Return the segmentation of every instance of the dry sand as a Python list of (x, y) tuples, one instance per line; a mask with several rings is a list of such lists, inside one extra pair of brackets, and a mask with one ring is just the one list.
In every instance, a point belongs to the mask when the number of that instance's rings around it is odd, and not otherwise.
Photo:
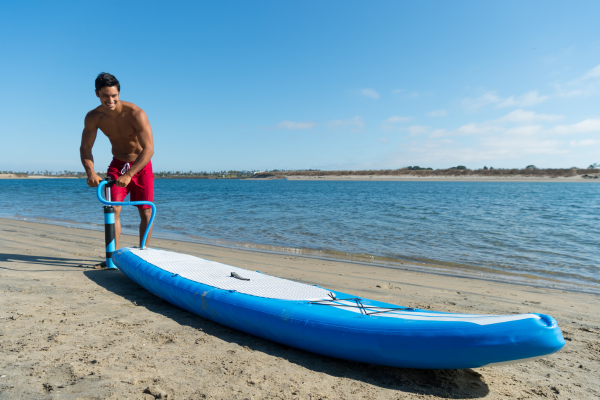
[[(596, 295), (462, 278), (282, 255), (277, 255), (163, 240), (153, 240), (152, 247), (162, 247), (273, 275), (397, 304), (443, 311), (494, 314), (540, 312), (555, 316), (563, 330), (567, 344), (560, 353), (526, 364), (463, 370), (417, 370), (374, 366), (324, 357), (284, 346), (227, 328), (184, 311), (154, 296), (131, 281), (119, 271), (91, 269), (103, 257), (103, 233), (20, 221), (0, 220), (0, 399), (350, 399), (527, 398), (600, 399), (600, 297)], [(135, 245), (135, 237), (122, 237), (123, 246)]]

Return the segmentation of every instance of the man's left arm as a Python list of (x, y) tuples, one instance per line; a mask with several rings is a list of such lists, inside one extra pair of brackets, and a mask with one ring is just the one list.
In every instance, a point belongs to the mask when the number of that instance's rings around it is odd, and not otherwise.
[(151, 127), (149, 121), (145, 112), (142, 109), (134, 111), (133, 116), (133, 123), (136, 130), (138, 139), (142, 148), (142, 152), (138, 156), (130, 170), (122, 176), (117, 179), (116, 186), (125, 187), (130, 183), (131, 179), (135, 174), (143, 169), (147, 165), (154, 153), (153, 136)]

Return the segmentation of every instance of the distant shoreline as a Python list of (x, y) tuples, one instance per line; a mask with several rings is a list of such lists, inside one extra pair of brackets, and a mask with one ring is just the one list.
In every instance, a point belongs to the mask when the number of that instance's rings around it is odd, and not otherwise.
[[(581, 175), (569, 177), (553, 177), (531, 176), (531, 177), (515, 175), (499, 176), (479, 176), (475, 175), (461, 176), (436, 176), (394, 175), (396, 176), (384, 175), (358, 175), (360, 176), (342, 175), (306, 176), (299, 175), (297, 176), (287, 176), (284, 178), (288, 180), (307, 181), (389, 181), (418, 182), (559, 182), (563, 183), (570, 182), (600, 182), (600, 179), (589, 178), (585, 178)], [(277, 178), (258, 178), (262, 180), (267, 179), (282, 179), (285, 177)]]
[[(248, 177), (238, 177), (230, 176), (226, 177), (184, 176), (155, 176), (155, 179), (211, 179), (234, 180), (277, 180), (300, 181), (368, 181), (395, 182), (537, 182), (544, 183), (548, 182), (575, 183), (587, 182), (592, 183), (600, 183), (600, 174), (578, 174), (567, 176), (508, 174), (499, 175), (459, 174), (454, 175), (446, 174), (436, 175), (432, 173), (424, 174), (377, 174), (353, 173), (345, 174), (335, 173), (329, 174), (325, 173), (309, 175), (273, 172), (275, 173), (262, 173)], [(85, 179), (85, 176), (28, 175), (20, 174), (0, 174), (0, 180), (5, 179)]]
[(452, 168), (434, 170), (430, 168), (410, 167), (391, 170), (350, 170), (332, 171), (310, 170), (282, 171), (277, 170), (260, 172), (248, 179), (261, 179), (316, 180), (347, 181), (397, 181), (420, 182), (442, 182), (446, 181), (457, 182), (600, 182), (600, 169), (596, 168), (578, 169), (573, 168), (547, 169), (539, 169), (532, 166), (522, 169), (498, 169), (488, 168), (472, 170), (461, 166)]
[[(525, 177), (516, 175), (514, 176), (422, 176), (400, 175), (395, 176), (377, 175), (368, 176), (363, 175), (357, 176), (329, 175), (319, 176), (300, 176), (241, 178), (177, 178), (173, 177), (165, 178), (154, 178), (157, 179), (175, 179), (179, 180), (184, 179), (237, 180), (247, 180), (262, 181), (277, 180), (300, 181), (353, 181), (357, 182), (364, 181), (393, 182), (527, 182), (550, 183), (600, 183), (600, 179), (595, 179), (585, 178), (581, 176), (565, 177)], [(60, 176), (16, 176), (13, 174), (0, 174), (0, 180), (25, 179), (79, 179), (78, 177)]]
[(21, 176), (18, 174), (0, 174), (0, 179), (78, 179), (78, 177), (66, 176), (53, 176), (35, 175)]

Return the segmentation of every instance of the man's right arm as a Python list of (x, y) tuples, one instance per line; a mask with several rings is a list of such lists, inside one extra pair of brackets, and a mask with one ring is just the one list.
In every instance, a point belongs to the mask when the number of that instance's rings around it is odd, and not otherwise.
[(87, 182), (90, 187), (97, 187), (102, 180), (102, 178), (95, 173), (93, 160), (92, 149), (95, 142), (98, 127), (97, 120), (94, 115), (93, 111), (87, 114), (84, 123), (84, 127), (82, 135), (82, 139), (80, 149), (80, 155), (82, 163), (87, 175)]

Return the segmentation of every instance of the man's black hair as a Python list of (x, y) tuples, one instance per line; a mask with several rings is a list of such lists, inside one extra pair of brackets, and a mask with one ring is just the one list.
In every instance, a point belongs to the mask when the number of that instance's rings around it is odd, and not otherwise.
[(111, 87), (116, 86), (119, 92), (120, 92), (120, 84), (118, 80), (112, 74), (108, 73), (102, 72), (97, 77), (95, 81), (95, 87), (96, 91), (100, 91), (102, 87)]

